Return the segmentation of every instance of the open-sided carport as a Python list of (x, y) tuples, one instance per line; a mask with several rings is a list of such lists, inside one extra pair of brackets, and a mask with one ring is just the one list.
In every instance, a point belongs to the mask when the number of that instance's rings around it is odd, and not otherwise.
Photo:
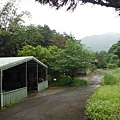
[(0, 58), (0, 107), (2, 108), (8, 105), (19, 101), (27, 97), (29, 91), (36, 91), (38, 92), (47, 88), (48, 88), (47, 71), (47, 66), (38, 60), (34, 57), (33, 56), (30, 56), (26, 57), (4, 57)]

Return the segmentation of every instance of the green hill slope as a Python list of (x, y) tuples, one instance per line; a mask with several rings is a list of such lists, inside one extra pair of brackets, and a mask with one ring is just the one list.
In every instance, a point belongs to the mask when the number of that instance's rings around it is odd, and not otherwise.
[(100, 50), (108, 51), (108, 49), (120, 39), (120, 33), (106, 33), (108, 34), (96, 35), (88, 36), (81, 39), (81, 43), (84, 44), (92, 50), (95, 51), (102, 51)]

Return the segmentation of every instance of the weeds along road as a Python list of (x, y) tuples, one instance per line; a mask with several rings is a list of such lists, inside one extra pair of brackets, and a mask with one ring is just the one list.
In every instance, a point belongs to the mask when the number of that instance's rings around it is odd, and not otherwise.
[(94, 75), (88, 83), (88, 86), (81, 87), (77, 88), (69, 88), (71, 87), (65, 88), (52, 88), (52, 91), (51, 88), (43, 91), (35, 96), (31, 98), (29, 98), (22, 102), (13, 106), (0, 111), (0, 120), (85, 120), (84, 112), (85, 110), (85, 105), (86, 101), (93, 92), (96, 87), (100, 84), (100, 80), (103, 75), (104, 75), (105, 71), (102, 71), (95, 75)]

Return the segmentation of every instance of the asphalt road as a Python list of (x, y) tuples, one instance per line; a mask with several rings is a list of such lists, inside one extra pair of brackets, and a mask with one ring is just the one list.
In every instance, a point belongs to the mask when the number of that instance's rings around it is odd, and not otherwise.
[(98, 87), (100, 83), (100, 80), (103, 75), (105, 72), (106, 71), (102, 71), (92, 77), (87, 86), (76, 88), (50, 88), (39, 93), (33, 97), (28, 98), (24, 101), (18, 104), (16, 104), (10, 107), (3, 110), (0, 110), (0, 120), (86, 120), (84, 112), (85, 112), (85, 105), (86, 101), (89, 97), (94, 91), (94, 89)]

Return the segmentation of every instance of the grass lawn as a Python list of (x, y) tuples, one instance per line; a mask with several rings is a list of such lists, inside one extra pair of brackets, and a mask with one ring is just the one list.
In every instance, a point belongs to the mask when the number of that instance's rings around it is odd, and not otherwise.
[(95, 91), (95, 92), (87, 102), (87, 106), (86, 113), (89, 119), (90, 118), (92, 120), (120, 120), (120, 86), (116, 86), (115, 84), (114, 86), (108, 85), (104, 85), (106, 86), (102, 86)]
[(120, 76), (119, 78), (120, 73), (120, 69), (116, 69), (118, 70), (109, 71), (106, 73), (102, 81), (103, 85), (104, 86), (99, 87), (90, 98), (87, 102), (86, 107), (86, 114), (89, 119), (94, 120), (120, 120), (120, 83), (119, 85), (120, 81)]

